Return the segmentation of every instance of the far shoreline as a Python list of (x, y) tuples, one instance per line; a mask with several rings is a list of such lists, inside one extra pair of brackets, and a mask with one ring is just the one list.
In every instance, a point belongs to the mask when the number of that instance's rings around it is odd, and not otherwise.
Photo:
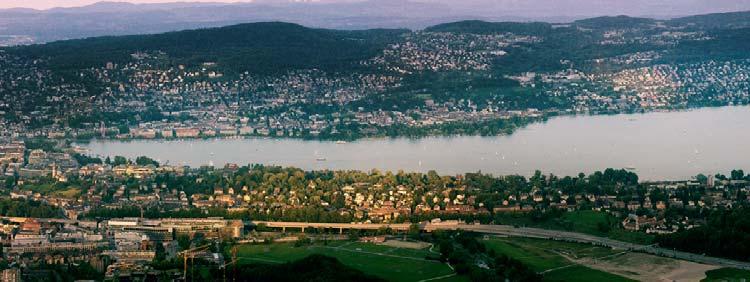
[(176, 139), (100, 140), (72, 143), (87, 149), (90, 155), (111, 156), (120, 155), (132, 158), (146, 156), (176, 164), (200, 166), (213, 161), (216, 165), (254, 163), (299, 167), (306, 170), (368, 170), (376, 168), (382, 171), (423, 171), (434, 170), (442, 174), (457, 174), (480, 171), (497, 175), (531, 175), (537, 169), (558, 175), (574, 175), (580, 172), (591, 172), (601, 167), (630, 168), (646, 179), (655, 181), (688, 179), (700, 173), (750, 168), (750, 161), (737, 155), (747, 153), (747, 147), (741, 143), (750, 137), (747, 131), (750, 109), (747, 105), (729, 108), (706, 108), (675, 112), (652, 112), (641, 114), (560, 116), (543, 123), (535, 123), (510, 135), (492, 136), (465, 135), (459, 136), (432, 136), (417, 138), (367, 138), (344, 142), (263, 137), (246, 137), (199, 139)]
[[(130, 137), (126, 138), (103, 138), (95, 137), (86, 139), (68, 138), (47, 138), (51, 140), (63, 140), (68, 141), (72, 144), (87, 144), (95, 142), (120, 142), (124, 143), (144, 141), (179, 142), (201, 140), (214, 140), (267, 139), (290, 140), (307, 141), (323, 143), (338, 142), (344, 142), (351, 143), (363, 141), (375, 141), (398, 140), (404, 139), (417, 141), (423, 139), (446, 138), (477, 137), (490, 138), (514, 135), (518, 130), (522, 130), (534, 125), (545, 124), (554, 119), (567, 118), (596, 117), (619, 116), (643, 116), (651, 114), (682, 113), (705, 110), (713, 110), (731, 108), (739, 108), (750, 107), (750, 104), (741, 104), (739, 105), (717, 105), (690, 107), (684, 107), (665, 109), (656, 109), (643, 111), (623, 112), (573, 112), (565, 114), (550, 114), (546, 113), (540, 117), (537, 117), (525, 124), (521, 126), (513, 128), (511, 133), (500, 133), (493, 135), (469, 134), (431, 134), (416, 136), (401, 135), (399, 136), (366, 136), (350, 139), (320, 138), (301, 136), (275, 136), (254, 134), (250, 135), (227, 135), (205, 136), (190, 138), (165, 137), (147, 138)], [(457, 123), (462, 124), (471, 125), (471, 123)]]

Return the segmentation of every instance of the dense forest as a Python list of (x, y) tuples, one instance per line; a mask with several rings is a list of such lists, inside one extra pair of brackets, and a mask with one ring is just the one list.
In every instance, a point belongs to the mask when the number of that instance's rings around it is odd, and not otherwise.
[(182, 64), (195, 67), (207, 62), (212, 62), (222, 67), (224, 72), (231, 73), (249, 72), (256, 74), (271, 74), (297, 69), (315, 68), (330, 71), (342, 71), (357, 66), (353, 63), (372, 57), (389, 43), (394, 41), (407, 30), (387, 30), (341, 31), (308, 28), (294, 24), (275, 22), (245, 24), (216, 28), (182, 31), (151, 35), (140, 35), (116, 37), (100, 37), (76, 40), (60, 41), (41, 45), (13, 48), (10, 52), (31, 57), (50, 58), (50, 68), (57, 70), (73, 70), (104, 66), (107, 62), (124, 63), (131, 60), (131, 53), (164, 51), (175, 65)]

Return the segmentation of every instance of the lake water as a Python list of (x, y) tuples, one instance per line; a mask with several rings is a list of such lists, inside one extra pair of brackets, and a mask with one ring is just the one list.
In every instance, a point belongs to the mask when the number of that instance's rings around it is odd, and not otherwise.
[(559, 175), (576, 175), (580, 172), (588, 173), (607, 168), (633, 168), (644, 180), (678, 180), (687, 179), (700, 173), (727, 173), (736, 168), (750, 170), (750, 107), (724, 107), (675, 112), (659, 112), (643, 114), (600, 116), (569, 116), (553, 118), (544, 123), (533, 124), (508, 136), (484, 137), (434, 137), (418, 139), (369, 139), (341, 144), (331, 142), (260, 138), (165, 141), (143, 140), (125, 142), (106, 140), (84, 144), (92, 155), (109, 156), (120, 155), (132, 158), (144, 155), (174, 165), (180, 164), (198, 166), (211, 163), (218, 167), (228, 163), (246, 164), (253, 163), (292, 166), (309, 170), (332, 169), (428, 171), (434, 170), (442, 174), (457, 174), (480, 171), (497, 175), (515, 174), (530, 175), (536, 170)]

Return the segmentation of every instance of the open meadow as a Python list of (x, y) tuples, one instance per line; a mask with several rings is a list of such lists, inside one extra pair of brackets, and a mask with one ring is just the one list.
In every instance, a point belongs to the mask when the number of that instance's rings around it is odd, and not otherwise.
[(438, 261), (425, 259), (429, 256), (438, 257), (438, 254), (430, 252), (429, 248), (418, 249), (394, 247), (369, 243), (331, 241), (327, 245), (318, 243), (299, 247), (287, 243), (252, 245), (243, 245), (238, 247), (238, 258), (241, 264), (256, 263), (282, 263), (297, 260), (313, 254), (320, 254), (336, 258), (344, 264), (368, 274), (392, 281), (417, 281), (447, 276), (443, 279), (438, 279), (430, 281), (463, 281), (461, 276), (448, 276), (455, 272), (447, 265)]
[(507, 237), (497, 237), (484, 240), (487, 246), (499, 254), (503, 254), (522, 261), (538, 272), (544, 274), (544, 281), (697, 281), (740, 281), (736, 278), (748, 275), (748, 272), (730, 269), (719, 269), (715, 266), (708, 265), (639, 253), (635, 253), (584, 244), (538, 239)]
[[(535, 271), (544, 275), (544, 281), (687, 281), (740, 281), (744, 278), (750, 279), (750, 272), (740, 270), (720, 268), (713, 266), (590, 245), (541, 239), (506, 237), (486, 237), (483, 241), (490, 250), (519, 260)], [(291, 243), (280, 243), (249, 245), (242, 245), (238, 247), (239, 264), (266, 263), (283, 263), (298, 260), (313, 254), (320, 254), (336, 258), (344, 264), (368, 274), (390, 281), (467, 281), (467, 277), (454, 275), (454, 271), (447, 265), (431, 258), (440, 257), (436, 250), (431, 250), (429, 244), (423, 243), (392, 241), (380, 244), (345, 241), (331, 241), (326, 244), (319, 242), (298, 247)]]

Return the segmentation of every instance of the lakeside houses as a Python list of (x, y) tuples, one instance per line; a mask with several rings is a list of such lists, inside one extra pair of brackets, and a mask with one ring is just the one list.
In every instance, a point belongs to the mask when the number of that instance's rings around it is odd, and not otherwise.
[[(0, 200), (37, 203), (48, 206), (54, 218), (5, 217), (0, 223), (0, 241), (6, 258), (19, 263), (45, 262), (53, 265), (86, 262), (102, 272), (115, 276), (140, 271), (158, 255), (173, 258), (178, 255), (179, 236), (198, 237), (208, 240), (246, 239), (245, 224), (241, 218), (295, 221), (313, 215), (319, 217), (309, 220), (352, 223), (401, 223), (416, 219), (435, 222), (458, 220), (504, 224), (506, 218), (592, 210), (606, 213), (621, 220), (619, 227), (626, 231), (653, 234), (667, 234), (704, 225), (706, 219), (685, 216), (700, 210), (724, 209), (749, 200), (750, 186), (744, 174), (734, 170), (730, 177), (719, 175), (691, 180), (635, 183), (615, 182), (610, 192), (600, 193), (571, 191), (541, 175), (533, 177), (517, 188), (504, 187), (490, 192), (478, 190), (470, 179), (482, 175), (439, 176), (435, 174), (328, 172), (304, 172), (294, 169), (251, 167), (228, 164), (221, 168), (206, 167), (197, 168), (156, 165), (89, 163), (46, 172), (39, 175), (21, 175), (19, 171), (69, 158), (64, 153), (52, 153), (37, 149), (24, 149), (23, 163), (13, 175), (18, 177)], [(325, 176), (352, 173), (345, 182), (327, 182), (319, 178), (307, 178), (309, 173)], [(100, 217), (91, 215), (125, 212), (130, 213), (129, 217)], [(220, 181), (215, 180), (250, 179), (277, 179), (267, 182)], [(18, 147), (19, 142), (9, 142), (0, 148)], [(211, 259), (224, 260), (209, 253), (199, 253)], [(159, 214), (188, 216), (158, 218)], [(57, 190), (38, 190), (56, 184)], [(54, 152), (67, 151), (71, 148), (56, 148)], [(50, 255), (64, 251), (70, 255)], [(71, 178), (75, 184), (63, 181)]]
[[(280, 189), (260, 190), (255, 187), (215, 187), (205, 193), (187, 193), (178, 188), (156, 183), (155, 179), (165, 175), (184, 176), (197, 175), (208, 172), (229, 175), (237, 173), (239, 166), (231, 164), (219, 169), (191, 168), (178, 166), (122, 164), (116, 166), (92, 163), (80, 166), (67, 153), (48, 153), (39, 149), (27, 151), (27, 163), (16, 166), (7, 165), (5, 170), (19, 176), (18, 187), (10, 192), (11, 198), (40, 200), (66, 209), (65, 213), (75, 216), (85, 213), (87, 208), (96, 205), (123, 207), (136, 203), (143, 208), (158, 207), (167, 210), (177, 210), (193, 208), (205, 210), (218, 208), (239, 212), (256, 212), (269, 214), (308, 207), (316, 207), (337, 212), (357, 220), (375, 222), (398, 222), (413, 216), (473, 215), (478, 216), (507, 213), (527, 213), (532, 211), (553, 209), (571, 211), (586, 208), (601, 211), (617, 211), (622, 214), (637, 213), (661, 214), (668, 209), (693, 209), (731, 207), (735, 201), (747, 199), (736, 197), (749, 190), (748, 182), (740, 179), (716, 179), (711, 176), (711, 182), (686, 181), (641, 183), (647, 193), (643, 195), (631, 194), (606, 195), (590, 194), (573, 194), (550, 187), (537, 187), (529, 191), (505, 192), (492, 202), (478, 201), (471, 187), (463, 186), (438, 190), (422, 191), (418, 188), (404, 185), (386, 186), (381, 183), (359, 182), (316, 193)], [(98, 185), (81, 191), (68, 199), (54, 197), (20, 189), (22, 185), (48, 181), (47, 176), (54, 182), (63, 183), (70, 178), (95, 180)], [(705, 187), (705, 194), (697, 198), (684, 198), (684, 189), (695, 189)], [(0, 148), (16, 148), (18, 143), (9, 144)], [(317, 185), (312, 182), (307, 186), (314, 191)], [(141, 184), (134, 186), (127, 181), (136, 181)], [(654, 198), (653, 193), (658, 193), (658, 198)]]
[(200, 130), (196, 128), (175, 128), (174, 130), (176, 138), (196, 138), (200, 136)]
[[(138, 264), (153, 258), (156, 249), (176, 250), (174, 234), (212, 238), (242, 238), (244, 233), (243, 221), (209, 217), (243, 218), (250, 217), (272, 220), (296, 220), (310, 214), (317, 216), (312, 221), (375, 223), (400, 223), (412, 220), (465, 219), (469, 221), (503, 223), (504, 218), (561, 212), (600, 211), (619, 219), (622, 230), (655, 234), (666, 234), (705, 225), (705, 219), (686, 215), (736, 206), (749, 200), (750, 183), (743, 171), (732, 171), (731, 175), (701, 176), (685, 181), (633, 182), (627, 171), (607, 170), (606, 175), (622, 177), (605, 190), (596, 189), (572, 190), (556, 177), (537, 174), (530, 178), (511, 176), (496, 178), (479, 174), (440, 176), (434, 173), (421, 174), (370, 172), (304, 172), (296, 169), (228, 164), (219, 168), (160, 165), (147, 159), (141, 163), (120, 159), (118, 164), (80, 157), (80, 149), (60, 142), (47, 149), (28, 148), (29, 144), (15, 140), (5, 140), (0, 143), (2, 178), (8, 193), (0, 198), (8, 201), (31, 202), (50, 207), (58, 220), (17, 218), (9, 219), (0, 227), (0, 237), (7, 249), (5, 253), (15, 256), (22, 253), (40, 254), (25, 259), (62, 263), (82, 259), (101, 265), (123, 265), (125, 272), (129, 263)], [(130, 217), (95, 221), (90, 214), (127, 211)], [(42, 256), (50, 250), (75, 250), (80, 256), (75, 258)], [(474, 185), (488, 180), (506, 182), (493, 190), (483, 191)], [(148, 219), (160, 214), (185, 214), (192, 218)], [(200, 127), (184, 127), (194, 134), (202, 134)], [(324, 179), (341, 176), (341, 181), (329, 182)], [(102, 263), (102, 251), (107, 251), (104, 256), (110, 262)], [(592, 181), (597, 178), (586, 177), (577, 181)], [(514, 179), (524, 184), (510, 186)]]

